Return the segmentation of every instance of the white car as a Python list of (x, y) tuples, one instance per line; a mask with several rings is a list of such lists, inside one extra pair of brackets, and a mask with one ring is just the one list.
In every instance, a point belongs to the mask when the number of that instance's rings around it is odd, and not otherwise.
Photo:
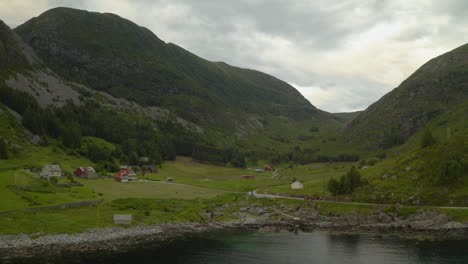
[(246, 195), (249, 196), (254, 196), (253, 192), (247, 192)]

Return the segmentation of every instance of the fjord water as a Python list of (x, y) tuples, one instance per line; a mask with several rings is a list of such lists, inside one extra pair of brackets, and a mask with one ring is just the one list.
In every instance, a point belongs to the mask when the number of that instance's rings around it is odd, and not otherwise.
[(26, 263), (122, 263), (140, 264), (167, 263), (184, 264), (239, 263), (243, 264), (302, 263), (377, 263), (381, 264), (394, 263), (468, 263), (468, 238), (464, 240), (448, 240), (426, 241), (407, 239), (395, 236), (380, 236), (365, 234), (336, 234), (324, 232), (299, 233), (283, 232), (268, 233), (252, 232), (214, 232), (195, 234), (169, 243), (163, 246), (150, 245), (124, 253), (93, 255), (85, 254), (77, 256), (63, 256), (59, 259), (26, 260)]

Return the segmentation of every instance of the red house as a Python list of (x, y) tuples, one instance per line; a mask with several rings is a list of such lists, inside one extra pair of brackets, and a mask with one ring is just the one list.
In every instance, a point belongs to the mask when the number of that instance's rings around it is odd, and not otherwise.
[(122, 170), (121, 170), (117, 173), (114, 176), (115, 180), (119, 182), (125, 182), (132, 181), (136, 179), (136, 173), (129, 169), (124, 169)]
[(268, 165), (264, 166), (264, 171), (274, 171), (275, 169), (271, 166)]
[(254, 179), (254, 176), (252, 175), (243, 175), (242, 178), (245, 179)]
[(73, 173), (74, 175), (78, 177), (92, 179), (97, 178), (97, 175), (95, 169), (91, 167), (78, 167)]

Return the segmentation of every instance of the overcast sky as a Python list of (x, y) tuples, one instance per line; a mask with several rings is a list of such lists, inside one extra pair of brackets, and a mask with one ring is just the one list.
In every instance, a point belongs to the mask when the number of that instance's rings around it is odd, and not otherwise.
[(426, 61), (468, 42), (468, 0), (235, 0), (0, 0), (0, 18), (13, 28), (51, 8), (61, 6), (71, 7), (93, 11), (114, 13), (148, 28), (164, 41), (174, 43), (204, 58), (214, 61), (223, 61), (232, 65), (259, 70), (273, 75), (293, 85), (314, 105), (321, 109), (331, 112), (351, 111), (364, 109), (400, 83)]

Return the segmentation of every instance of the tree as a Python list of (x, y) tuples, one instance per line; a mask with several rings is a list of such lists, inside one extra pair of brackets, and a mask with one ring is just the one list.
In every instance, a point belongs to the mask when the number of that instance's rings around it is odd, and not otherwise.
[(244, 157), (245, 156), (243, 156), (239, 154), (234, 157), (234, 158), (231, 162), (231, 164), (235, 167), (241, 168), (245, 168), (246, 166), (246, 161)]
[(346, 177), (350, 180), (348, 180), (350, 185), (349, 188), (352, 193), (356, 188), (357, 188), (361, 186), (361, 176), (357, 169), (353, 166), (352, 166), (350, 170), (347, 172)]
[(432, 134), (430, 130), (428, 129), (426, 129), (421, 140), (421, 144), (420, 142), (421, 148), (425, 148), (427, 147), (435, 144), (435, 139), (434, 139)]
[(5, 141), (2, 139), (0, 139), (0, 159), (4, 159), (5, 160), (9, 158), (8, 155), (7, 147)]
[(357, 169), (354, 166), (350, 168), (350, 169), (346, 174), (341, 176), (338, 180), (333, 179), (335, 178), (330, 179), (327, 186), (329, 192), (335, 195), (340, 194), (350, 194), (356, 190), (356, 189), (362, 185), (361, 176)]
[(160, 151), (156, 149), (153, 151), (152, 152), (150, 156), (151, 161), (153, 164), (160, 165), (162, 162), (162, 157), (160, 152), (158, 152)]
[(131, 152), (129, 156), (129, 161), (130, 165), (137, 165), (139, 161), (138, 156), (136, 152)]
[(61, 131), (62, 137), (62, 142), (64, 146), (71, 148), (79, 148), (81, 143), (81, 133), (79, 128), (80, 128), (79, 124), (75, 122), (72, 122), (66, 126), (62, 127), (62, 133)]
[(327, 186), (328, 191), (334, 195), (337, 195), (339, 190), (339, 184), (337, 180), (333, 178), (332, 178), (328, 181)]

